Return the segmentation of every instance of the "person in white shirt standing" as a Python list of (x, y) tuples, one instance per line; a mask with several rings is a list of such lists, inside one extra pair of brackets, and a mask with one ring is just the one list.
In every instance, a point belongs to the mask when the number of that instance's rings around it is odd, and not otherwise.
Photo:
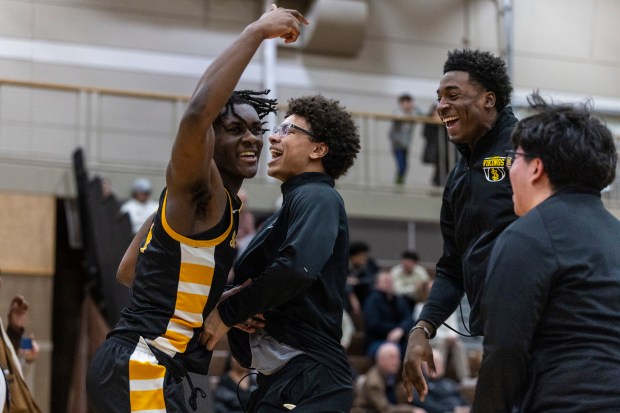
[(132, 229), (132, 233), (135, 234), (146, 220), (149, 217), (158, 209), (158, 203), (151, 198), (152, 186), (150, 181), (146, 178), (139, 178), (134, 181), (132, 188), (131, 198), (121, 206), (121, 213), (128, 213), (130, 218)]

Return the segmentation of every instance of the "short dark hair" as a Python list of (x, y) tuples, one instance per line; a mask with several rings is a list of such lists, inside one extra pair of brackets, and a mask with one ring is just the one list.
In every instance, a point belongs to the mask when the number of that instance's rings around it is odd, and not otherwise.
[(354, 241), (350, 243), (349, 248), (349, 256), (357, 255), (358, 254), (364, 252), (369, 252), (370, 248), (368, 244), (362, 241)]
[(519, 121), (512, 133), (512, 144), (514, 148), (520, 147), (527, 153), (541, 159), (550, 182), (555, 190), (565, 187), (584, 187), (601, 191), (615, 179), (617, 160), (617, 152), (612, 133), (601, 120), (591, 114), (591, 101), (578, 105), (548, 103), (535, 91), (528, 99), (529, 105), (539, 113)]
[(496, 108), (499, 113), (510, 103), (512, 90), (513, 90), (505, 63), (502, 59), (486, 51), (466, 49), (454, 50), (448, 53), (448, 58), (444, 65), (444, 73), (451, 71), (461, 71), (469, 73), (469, 79), (485, 89), (494, 93), (496, 97)]
[(325, 142), (329, 149), (328, 153), (321, 159), (326, 173), (335, 179), (345, 174), (352, 165), (360, 149), (360, 140), (357, 127), (352, 118), (351, 114), (336, 100), (329, 99), (321, 95), (315, 95), (290, 99), (288, 103), (288, 110), (285, 116), (298, 115), (307, 120), (310, 126), (310, 130), (314, 136), (313, 141)]
[(407, 93), (404, 93), (398, 96), (398, 102), (408, 101), (412, 101), (414, 100), (412, 95)]
[(404, 251), (401, 255), (401, 258), (406, 259), (410, 259), (415, 261), (419, 261), (419, 256), (416, 251), (406, 250), (408, 251)]

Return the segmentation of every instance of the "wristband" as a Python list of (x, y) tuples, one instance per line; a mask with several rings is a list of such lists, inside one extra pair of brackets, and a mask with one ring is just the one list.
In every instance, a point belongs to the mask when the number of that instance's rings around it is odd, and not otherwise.
[(427, 327), (420, 325), (416, 325), (409, 331), (409, 335), (410, 335), (417, 329), (423, 330), (426, 336), (427, 340), (430, 340), (431, 338), (431, 333)]

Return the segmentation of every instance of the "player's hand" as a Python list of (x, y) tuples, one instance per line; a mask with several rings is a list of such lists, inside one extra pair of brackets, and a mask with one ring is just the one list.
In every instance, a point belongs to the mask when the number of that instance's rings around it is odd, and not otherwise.
[(260, 19), (252, 24), (259, 28), (263, 34), (264, 39), (281, 38), (285, 39), (285, 43), (292, 43), (296, 41), (301, 32), (301, 24), (306, 25), (310, 23), (299, 11), (291, 9), (279, 8), (273, 3), (270, 11), (263, 14)]
[(408, 401), (413, 402), (413, 389), (415, 389), (423, 402), (428, 391), (428, 387), (422, 372), (422, 363), (426, 362), (431, 375), (435, 375), (436, 371), (433, 358), (433, 352), (424, 332), (421, 330), (414, 330), (409, 337), (404, 359), (402, 378)]
[(230, 329), (221, 319), (219, 314), (219, 310), (216, 307), (206, 318), (203, 324), (203, 330), (199, 338), (199, 342), (209, 350), (213, 350), (216, 344)]
[(239, 329), (248, 333), (254, 333), (257, 329), (261, 329), (265, 327), (265, 319), (263, 314), (256, 314), (245, 321), (234, 326), (235, 328)]

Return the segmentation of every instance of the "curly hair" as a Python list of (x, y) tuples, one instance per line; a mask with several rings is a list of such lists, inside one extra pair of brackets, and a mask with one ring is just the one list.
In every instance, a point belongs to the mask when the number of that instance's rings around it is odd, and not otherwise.
[(360, 149), (360, 140), (357, 126), (354, 122), (351, 115), (338, 101), (327, 98), (321, 95), (315, 95), (290, 99), (288, 103), (288, 110), (285, 116), (296, 115), (308, 120), (311, 131), (315, 138), (310, 138), (314, 141), (325, 142), (330, 149), (322, 160), (323, 166), (327, 174), (336, 179), (344, 175), (353, 164)]
[[(258, 115), (261, 120), (270, 113), (276, 113), (277, 99), (272, 99), (260, 97), (262, 95), (267, 95), (271, 92), (268, 90), (258, 91), (244, 90), (234, 91), (229, 98), (217, 120), (231, 112), (235, 117), (239, 117), (234, 110), (234, 106), (240, 104), (249, 104), (255, 109)], [(269, 129), (263, 129), (263, 132), (267, 132)]]
[(496, 97), (496, 107), (499, 113), (510, 103), (513, 88), (509, 77), (505, 63), (502, 59), (488, 52), (477, 50), (464, 49), (462, 50), (454, 50), (448, 53), (448, 58), (444, 65), (444, 73), (451, 71), (461, 71), (469, 73), (469, 79), (482, 87), (486, 90), (494, 93)]
[(615, 177), (617, 161), (617, 153), (612, 132), (597, 118), (591, 115), (591, 103), (579, 105), (559, 104), (548, 104), (537, 91), (528, 97), (529, 105), (539, 113), (519, 121), (512, 133), (512, 143), (514, 148), (521, 147), (526, 153), (541, 159), (551, 184), (555, 190), (567, 186), (592, 188), (600, 191), (612, 182)]

